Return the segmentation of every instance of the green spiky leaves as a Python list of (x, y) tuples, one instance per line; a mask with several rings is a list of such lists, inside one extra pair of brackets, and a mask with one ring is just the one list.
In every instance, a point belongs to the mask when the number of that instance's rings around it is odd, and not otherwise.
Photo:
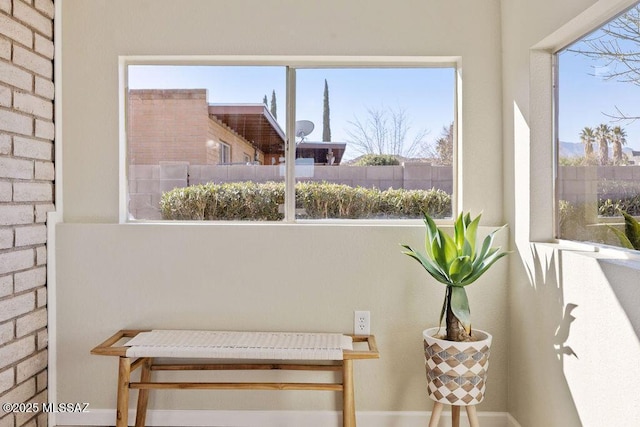
[(448, 304), (453, 313), (466, 330), (470, 332), (471, 326), (469, 306), (466, 292), (464, 288), (478, 279), (499, 259), (508, 254), (498, 247), (494, 249), (493, 244), (495, 233), (503, 228), (498, 229), (487, 235), (478, 248), (477, 234), (481, 215), (472, 220), (470, 214), (460, 213), (454, 224), (454, 235), (450, 236), (437, 226), (429, 215), (424, 214), (424, 220), (426, 228), (425, 247), (425, 254), (415, 251), (409, 245), (401, 245), (406, 250), (402, 252), (418, 261), (433, 278), (451, 288), (450, 298), (446, 296), (440, 319), (441, 323)]
[(632, 216), (625, 212), (621, 212), (625, 219), (625, 225), (624, 232), (613, 227), (609, 225), (609, 227), (616, 235), (620, 241), (621, 245), (626, 248), (631, 249), (640, 250), (640, 223)]
[(452, 237), (436, 226), (432, 218), (425, 214), (424, 219), (426, 227), (425, 254), (415, 251), (409, 245), (401, 245), (407, 250), (402, 252), (417, 260), (435, 279), (444, 284), (459, 287), (467, 286), (479, 278), (496, 261), (507, 254), (498, 248), (492, 247), (495, 234), (503, 228), (497, 229), (485, 237), (480, 248), (476, 248), (478, 227), (481, 215), (472, 220), (469, 214), (460, 214), (454, 224), (454, 236)]

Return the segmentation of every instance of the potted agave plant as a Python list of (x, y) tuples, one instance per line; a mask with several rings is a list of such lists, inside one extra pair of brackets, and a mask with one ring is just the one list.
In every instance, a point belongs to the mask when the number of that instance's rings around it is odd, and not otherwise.
[(494, 263), (507, 254), (498, 247), (493, 247), (494, 236), (501, 228), (494, 231), (484, 238), (481, 244), (477, 239), (477, 235), (481, 214), (472, 219), (470, 214), (461, 213), (455, 221), (453, 237), (438, 227), (429, 215), (423, 214), (426, 227), (425, 254), (421, 253), (404, 244), (403, 253), (418, 261), (433, 278), (445, 285), (445, 297), (440, 316), (440, 324), (446, 319), (446, 333), (443, 337), (440, 333), (441, 327), (427, 329), (423, 333), (428, 390), (428, 395), (440, 405), (435, 408), (442, 408), (442, 404), (461, 406), (475, 405), (483, 400), (491, 341), (492, 337), (489, 333), (479, 330), (472, 330), (468, 298), (465, 288), (483, 275)]

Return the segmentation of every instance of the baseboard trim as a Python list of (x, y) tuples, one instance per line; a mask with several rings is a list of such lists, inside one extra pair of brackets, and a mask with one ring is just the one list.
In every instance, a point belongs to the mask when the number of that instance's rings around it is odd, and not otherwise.
[[(214, 427), (214, 426), (261, 427), (303, 426), (307, 427), (339, 427), (341, 423), (341, 412), (335, 411), (225, 411), (203, 410), (148, 410), (147, 425), (156, 427), (167, 426)], [(413, 411), (394, 412), (372, 411), (357, 412), (357, 420), (360, 425), (371, 427), (424, 427), (427, 423), (431, 412)], [(96, 426), (113, 425), (115, 418), (115, 410), (94, 410), (84, 413), (57, 413), (57, 426)], [(483, 427), (521, 427), (514, 418), (506, 412), (478, 412), (478, 417)], [(450, 412), (446, 411), (441, 418), (439, 427), (451, 426)], [(469, 427), (465, 412), (462, 410), (461, 427)], [(131, 410), (129, 415), (130, 425), (135, 419), (135, 412)]]
[(507, 414), (508, 416), (508, 427), (521, 427), (521, 426), (517, 421), (511, 414)]

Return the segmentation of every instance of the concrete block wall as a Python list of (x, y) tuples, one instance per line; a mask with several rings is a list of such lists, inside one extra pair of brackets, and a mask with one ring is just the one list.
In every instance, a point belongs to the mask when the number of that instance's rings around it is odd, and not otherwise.
[[(48, 342), (47, 319), (47, 212), (54, 210), (54, 104), (53, 60), (54, 54), (53, 31), (54, 4), (53, 0), (0, 0), (0, 403), (47, 403), (47, 350)], [(46, 413), (10, 413), (0, 410), (0, 427), (42, 427), (47, 425)]]
[[(567, 201), (581, 212), (581, 216), (586, 224), (595, 224), (603, 221), (599, 217), (599, 199), (610, 199), (615, 200), (640, 194), (640, 165), (626, 165), (624, 166), (559, 166), (557, 184), (559, 199)], [(579, 237), (572, 235), (569, 231), (564, 231), (570, 233), (562, 237), (579, 240), (592, 237)]]
[(130, 166), (129, 171), (129, 212), (132, 219), (151, 219), (149, 220), (161, 219), (159, 205), (162, 193), (178, 188), (187, 187), (189, 184), (189, 178), (190, 174), (188, 162), (160, 162), (160, 165), (140, 165)]
[[(313, 176), (304, 178), (305, 180), (322, 181), (353, 186), (373, 187), (381, 189), (395, 188), (416, 189), (429, 189), (433, 187), (452, 193), (453, 181), (452, 168), (445, 166), (433, 166), (427, 163), (407, 163), (402, 166), (353, 166), (341, 165), (337, 166), (315, 165), (312, 170)], [(281, 171), (282, 165), (271, 166), (255, 165), (226, 165), (222, 166), (204, 165), (202, 166), (189, 166), (189, 184), (200, 184), (210, 182), (235, 182), (242, 181), (263, 182), (284, 180)]]
[[(190, 165), (186, 162), (160, 162), (160, 165), (132, 165), (129, 169), (129, 211), (131, 219), (141, 219), (154, 220), (161, 219), (159, 204), (162, 193), (173, 189), (212, 182), (219, 183), (252, 181), (250, 182), (284, 181), (282, 165), (269, 166), (259, 165)], [(452, 195), (453, 185), (453, 175), (451, 166), (433, 166), (427, 163), (406, 163), (401, 166), (348, 166), (344, 165), (334, 166), (304, 166), (304, 168), (312, 168), (312, 177), (300, 177), (299, 180), (312, 181), (322, 181), (353, 186), (384, 189), (390, 188), (425, 189), (438, 188)]]
[(560, 166), (558, 169), (558, 179), (559, 199), (566, 200), (574, 204), (589, 203), (593, 203), (597, 201), (598, 194), (602, 183), (607, 181), (611, 182), (615, 181), (618, 184), (614, 186), (608, 186), (606, 197), (612, 198), (623, 197), (640, 192), (640, 165), (630, 165), (626, 166)]

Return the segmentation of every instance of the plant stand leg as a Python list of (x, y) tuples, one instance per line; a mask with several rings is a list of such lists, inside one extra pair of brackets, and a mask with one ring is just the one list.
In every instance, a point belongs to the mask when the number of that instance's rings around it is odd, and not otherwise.
[(480, 427), (479, 421), (478, 419), (475, 405), (471, 405), (466, 407), (466, 409), (468, 416), (470, 424), (470, 427)]
[(445, 404), (436, 401), (433, 407), (431, 416), (430, 421), (428, 427), (437, 427), (440, 418), (444, 405)]
[(452, 415), (452, 427), (459, 427), (460, 425), (460, 406), (452, 405), (451, 409)]

